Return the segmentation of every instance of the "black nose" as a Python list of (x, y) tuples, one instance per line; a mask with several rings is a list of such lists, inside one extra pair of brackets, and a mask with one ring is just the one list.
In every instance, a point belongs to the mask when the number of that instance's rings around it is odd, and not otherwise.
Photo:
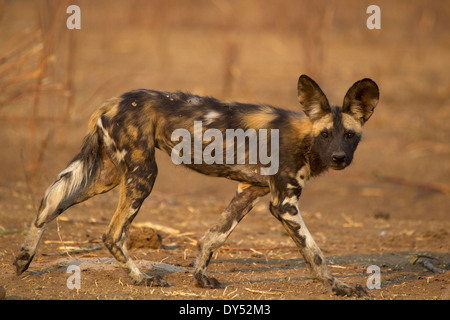
[(346, 157), (345, 153), (336, 153), (332, 155), (332, 159), (334, 163), (339, 164), (340, 164), (346, 161)]

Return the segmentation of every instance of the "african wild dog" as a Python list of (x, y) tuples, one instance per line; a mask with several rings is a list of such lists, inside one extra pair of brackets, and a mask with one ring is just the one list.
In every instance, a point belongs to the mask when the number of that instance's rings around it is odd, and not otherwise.
[[(298, 210), (298, 199), (309, 178), (316, 176), (329, 168), (342, 170), (352, 162), (354, 152), (361, 138), (362, 126), (371, 116), (379, 98), (378, 86), (371, 79), (364, 79), (357, 82), (350, 88), (345, 96), (342, 107), (331, 106), (318, 85), (309, 77), (301, 75), (298, 82), (298, 97), (304, 113), (289, 111), (265, 105), (222, 102), (213, 98), (177, 92), (173, 93), (148, 90), (135, 90), (104, 102), (91, 118), (81, 151), (58, 176), (56, 180), (45, 192), (36, 219), (32, 225), (14, 264), (19, 275), (27, 269), (36, 252), (38, 244), (45, 229), (51, 221), (68, 208), (98, 194), (105, 193), (120, 184), (120, 197), (118, 207), (103, 238), (104, 243), (121, 266), (127, 269), (134, 283), (157, 286), (166, 286), (167, 282), (159, 277), (152, 277), (141, 272), (132, 260), (126, 248), (128, 229), (146, 197), (150, 194), (157, 175), (157, 166), (155, 160), (155, 148), (159, 148), (170, 155), (176, 143), (170, 138), (175, 129), (184, 128), (192, 134), (194, 121), (202, 121), (203, 129), (214, 128), (225, 134), (226, 129), (279, 129), (279, 168), (275, 174), (262, 175), (259, 170), (262, 164), (222, 164), (193, 161), (184, 165), (198, 172), (211, 176), (228, 178), (239, 182), (236, 194), (222, 214), (219, 220), (199, 241), (197, 258), (194, 270), (194, 281), (197, 286), (208, 288), (220, 287), (218, 280), (207, 276), (207, 268), (213, 252), (222, 245), (241, 219), (249, 212), (260, 197), (270, 193), (270, 211), (283, 225), (298, 247), (313, 277), (338, 294), (348, 295), (361, 293), (362, 287), (353, 288), (335, 278), (329, 271), (322, 253), (309, 232)], [(203, 149), (209, 144), (203, 141)]]

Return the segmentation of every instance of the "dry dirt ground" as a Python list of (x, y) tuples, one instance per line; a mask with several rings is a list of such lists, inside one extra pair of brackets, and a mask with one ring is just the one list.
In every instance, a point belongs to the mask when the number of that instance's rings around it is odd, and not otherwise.
[[(173, 165), (166, 155), (158, 154), (159, 175), (153, 192), (144, 204), (131, 229), (131, 254), (145, 272), (161, 274), (172, 286), (163, 288), (134, 286), (99, 241), (117, 205), (118, 191), (114, 190), (71, 208), (48, 227), (34, 261), (20, 278), (15, 275), (12, 262), (36, 213), (43, 191), (78, 151), (90, 115), (101, 101), (128, 90), (141, 87), (165, 90), (184, 90), (231, 100), (271, 104), (297, 110), (296, 83), (299, 74), (307, 73), (319, 83), (332, 102), (340, 103), (348, 87), (357, 80), (369, 76), (380, 85), (381, 99), (374, 115), (365, 128), (365, 136), (356, 153), (354, 163), (343, 172), (329, 172), (309, 182), (300, 199), (300, 209), (307, 226), (327, 258), (330, 271), (349, 284), (367, 286), (369, 266), (379, 266), (381, 288), (368, 290), (369, 296), (358, 299), (391, 300), (450, 300), (450, 197), (450, 87), (448, 74), (450, 46), (448, 35), (450, 8), (448, 2), (377, 1), (382, 11), (382, 30), (369, 30), (366, 26), (368, 4), (358, 1), (339, 2), (265, 1), (263, 5), (255, 1), (163, 1), (78, 1), (82, 11), (82, 30), (65, 30), (65, 2), (56, 6), (60, 25), (50, 37), (60, 33), (52, 48), (54, 54), (41, 81), (40, 96), (31, 93), (36, 78), (27, 74), (24, 61), (39, 62), (38, 58), (26, 54), (12, 66), (1, 60), (0, 148), (2, 152), (0, 171), (0, 286), (6, 290), (6, 299), (166, 299), (227, 299), (332, 299), (345, 300), (358, 298), (337, 297), (310, 278), (303, 260), (289, 237), (267, 209), (268, 199), (264, 198), (240, 224), (223, 247), (214, 254), (209, 270), (227, 288), (211, 290), (194, 287), (191, 273), (196, 253), (196, 242), (216, 220), (234, 194), (236, 186), (234, 182), (205, 177)], [(55, 7), (54, 2), (1, 1), (0, 51), (4, 57), (21, 44), (17, 35), (44, 25), (51, 15), (42, 13)], [(38, 119), (36, 126), (20, 117), (32, 114), (31, 107), (38, 104), (40, 114), (47, 117), (62, 113), (65, 98), (49, 95), (65, 77), (62, 70), (71, 71), (73, 102), (66, 121)], [(66, 53), (64, 43), (70, 32), (76, 32), (72, 70), (59, 60)], [(80, 289), (70, 289), (68, 267), (74, 264), (80, 267)], [(10, 95), (21, 87), (20, 96)], [(36, 56), (44, 50), (35, 46)], [(433, 273), (429, 264), (440, 270)], [(34, 151), (36, 163), (30, 163)]]

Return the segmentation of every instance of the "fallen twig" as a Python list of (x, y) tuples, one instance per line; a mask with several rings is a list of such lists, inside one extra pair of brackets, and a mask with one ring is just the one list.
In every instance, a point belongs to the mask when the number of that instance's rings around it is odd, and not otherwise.
[(349, 267), (337, 265), (328, 265), (328, 267), (332, 267), (342, 269), (346, 269)]
[[(102, 243), (102, 239), (99, 237), (97, 238), (95, 238), (87, 240), (81, 241), (77, 241), (67, 240), (63, 241), (63, 243), (68, 244), (75, 244), (98, 243)], [(44, 243), (47, 244), (61, 244), (61, 240), (45, 240)]]
[(59, 217), (58, 216), (59, 221), (73, 223), (77, 223), (96, 224), (101, 224), (105, 225), (109, 223), (105, 221), (100, 221), (94, 218), (90, 218), (89, 220), (80, 219), (72, 218), (68, 219), (70, 218), (63, 216)]
[(435, 273), (445, 273), (446, 271), (447, 270), (434, 266), (434, 265), (430, 259), (424, 259), (420, 261), (422, 262), (422, 263), (425, 268)]
[(272, 250), (289, 249), (297, 249), (297, 247), (295, 246), (283, 246), (263, 247), (248, 248), (240, 247), (225, 247), (227, 246), (219, 248), (222, 250), (237, 251), (253, 251), (251, 252), (260, 251), (268, 251)]
[(91, 247), (70, 247), (64, 246), (57, 249), (63, 250), (65, 250), (58, 253), (44, 253), (41, 255), (45, 256), (49, 256), (70, 255), (69, 253), (73, 253), (74, 254), (90, 252), (97, 250), (103, 249), (104, 246), (103, 243), (99, 244), (98, 244)]
[(57, 233), (61, 242), (62, 246), (63, 245), (65, 252), (70, 258), (74, 258), (70, 255), (70, 253), (67, 248), (63, 240), (62, 239), (60, 232), (60, 229), (59, 220), (57, 217), (56, 221), (57, 227)]
[(434, 273), (444, 273), (448, 270), (441, 268), (437, 267), (433, 264), (432, 260), (436, 261), (440, 264), (442, 264), (439, 259), (436, 258), (431, 256), (418, 254), (419, 255), (414, 255), (410, 261), (411, 264), (415, 264), (418, 262), (422, 264), (425, 268), (433, 272)]
[(265, 291), (256, 290), (248, 288), (245, 288), (245, 290), (251, 293), (258, 294), (276, 295), (280, 295), (284, 293), (281, 292), (277, 292)]
[(156, 224), (149, 222), (139, 222), (141, 223), (137, 223), (133, 224), (133, 227), (140, 228), (148, 228), (167, 233), (173, 235), (179, 234), (180, 232), (179, 230), (165, 226)]

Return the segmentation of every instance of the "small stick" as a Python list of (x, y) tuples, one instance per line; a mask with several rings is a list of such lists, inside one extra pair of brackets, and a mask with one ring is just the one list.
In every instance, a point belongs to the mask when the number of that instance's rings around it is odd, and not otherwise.
[(236, 251), (253, 251), (251, 252), (260, 251), (278, 250), (281, 249), (297, 249), (297, 247), (295, 246), (275, 246), (271, 247), (259, 247), (253, 248), (233, 247), (225, 247), (219, 248), (223, 250)]
[(108, 223), (103, 221), (99, 221), (93, 218), (89, 220), (77, 219), (72, 218), (70, 219), (67, 217), (59, 217), (57, 218), (61, 220), (59, 221), (74, 223), (79, 223), (96, 224), (108, 224)]
[(55, 256), (64, 255), (66, 254), (73, 259), (75, 259), (69, 253), (69, 252), (77, 254), (78, 253), (82, 253), (91, 252), (97, 250), (103, 249), (104, 245), (102, 244), (97, 244), (99, 245), (95, 245), (89, 248), (85, 247), (78, 248), (76, 247), (70, 247), (68, 248), (64, 246), (64, 250), (65, 249), (63, 252), (55, 253), (42, 253), (43, 256)]
[(425, 268), (433, 272), (434, 273), (444, 273), (447, 271), (444, 269), (442, 269), (434, 266), (430, 259), (424, 259), (422, 262)]
[(176, 235), (180, 233), (180, 231), (176, 229), (161, 225), (156, 224), (149, 222), (141, 222), (133, 224), (133, 227), (140, 228), (148, 228), (167, 233), (172, 235)]
[(257, 290), (246, 288), (245, 289), (245, 290), (251, 293), (260, 294), (276, 295), (280, 295), (284, 293), (281, 292), (278, 292), (264, 291)]
[(60, 218), (57, 218), (56, 221), (57, 227), (57, 231), (59, 238), (61, 242), (64, 247), (65, 251), (70, 258), (74, 259), (70, 254), (63, 240), (62, 239), (60, 232), (60, 228), (58, 219)]
[[(65, 243), (68, 244), (72, 244), (95, 243), (102, 243), (102, 239), (100, 237), (98, 238), (94, 238), (89, 240), (79, 241), (73, 241), (69, 240), (63, 242)], [(61, 244), (61, 241), (59, 240), (45, 240), (44, 243), (47, 244)]]

